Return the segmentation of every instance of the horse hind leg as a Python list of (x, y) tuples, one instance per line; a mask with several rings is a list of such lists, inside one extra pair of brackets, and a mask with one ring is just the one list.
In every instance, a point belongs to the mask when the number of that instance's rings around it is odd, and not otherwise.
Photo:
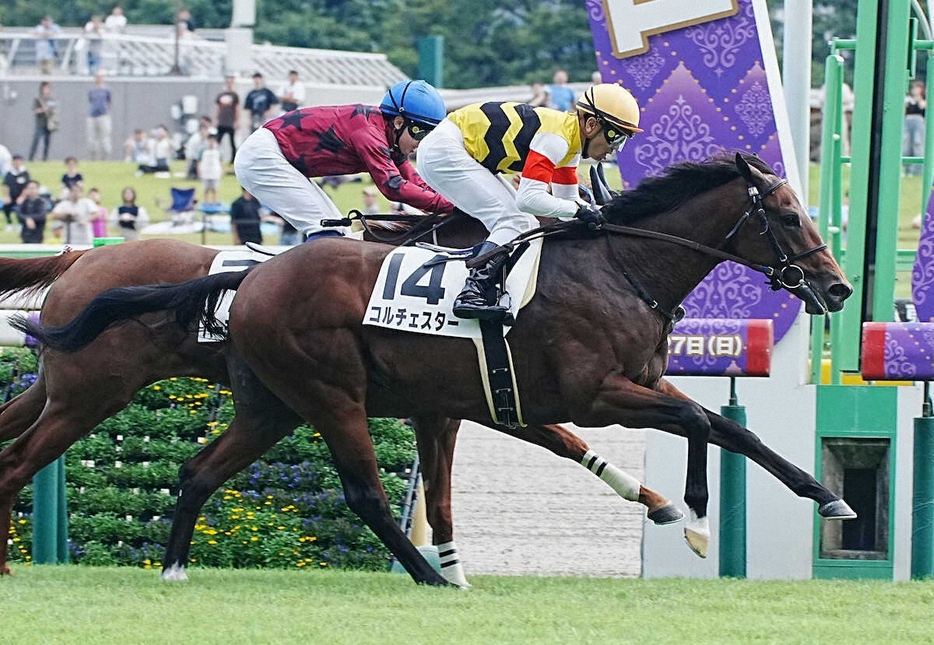
[(47, 395), (45, 386), (44, 377), (40, 374), (39, 378), (24, 391), (0, 406), (0, 443), (18, 437), (38, 419), (45, 405)]
[(451, 509), (451, 475), (456, 437), (461, 421), (435, 416), (416, 416), (410, 419), (415, 430), (425, 489), (426, 515), (432, 530), (432, 541), (438, 550), (442, 576), (449, 582), (465, 589), (469, 587), (453, 536), (453, 523)]

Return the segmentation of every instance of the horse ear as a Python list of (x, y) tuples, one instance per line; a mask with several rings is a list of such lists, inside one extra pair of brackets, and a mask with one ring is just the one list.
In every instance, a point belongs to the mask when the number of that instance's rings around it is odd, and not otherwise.
[(737, 152), (735, 156), (735, 162), (739, 172), (747, 182), (752, 183), (752, 171), (748, 163), (740, 152)]
[(590, 175), (592, 190), (594, 196), (594, 200), (598, 206), (602, 206), (610, 202), (613, 195), (606, 183), (605, 176), (602, 172), (602, 164), (599, 163), (590, 167)]

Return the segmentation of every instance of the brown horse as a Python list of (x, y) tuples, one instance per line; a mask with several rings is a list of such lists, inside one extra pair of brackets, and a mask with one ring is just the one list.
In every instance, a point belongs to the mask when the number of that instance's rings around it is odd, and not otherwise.
[[(164, 320), (149, 327), (127, 324), (79, 355), (44, 352), (39, 377), (24, 393), (0, 407), (0, 441), (23, 436), (0, 453), (0, 575), (9, 573), (6, 550), (10, 511), (16, 495), (42, 466), (61, 455), (65, 449), (107, 417), (124, 408), (137, 390), (149, 383), (169, 376), (195, 375), (230, 384), (222, 343), (195, 343), (192, 333)], [(149, 284), (155, 277), (176, 283), (205, 275), (218, 251), (177, 241), (154, 240), (24, 260), (0, 258), (0, 293), (27, 292), (53, 285), (42, 311), (42, 320), (52, 325), (69, 320), (96, 295), (111, 287)], [(199, 467), (207, 453), (247, 465), (301, 421), (297, 416), (284, 414), (281, 420), (268, 427), (240, 413), (224, 438), (185, 465), (181, 473), (182, 491), (173, 529), (177, 535), (164, 562), (172, 578), (182, 577), (195, 520), (205, 499), (198, 491), (212, 490), (224, 482)], [(451, 460), (458, 422), (434, 418), (415, 419), (428, 491), (428, 516), (438, 543), (453, 542), (449, 492)], [(559, 426), (526, 429), (525, 439), (579, 463), (589, 449), (583, 441)], [(650, 519), (660, 524), (678, 520), (681, 514), (664, 497), (647, 488), (636, 486), (635, 497), (648, 508)], [(440, 242), (452, 244), (476, 242), (483, 233), (471, 219), (446, 225), (436, 233)], [(417, 238), (434, 226), (419, 225), (406, 239)], [(456, 568), (448, 578), (464, 584)], [(233, 447), (218, 454), (220, 445)]]
[[(509, 337), (526, 421), (537, 424), (571, 421), (586, 426), (652, 427), (688, 438), (685, 500), (693, 516), (684, 532), (695, 551), (707, 552), (706, 445), (708, 441), (756, 461), (798, 494), (818, 502), (820, 515), (831, 518), (855, 517), (846, 503), (811, 477), (764, 446), (751, 431), (694, 403), (662, 377), (667, 363), (667, 338), (679, 303), (720, 262), (729, 258), (764, 272), (776, 287), (789, 289), (805, 301), (810, 314), (839, 310), (852, 291), (793, 191), (761, 161), (737, 156), (734, 160), (721, 157), (701, 164), (681, 163), (613, 200), (604, 210), (607, 235), (548, 239), (543, 248), (538, 277), (538, 294), (521, 312)], [(23, 321), (18, 325), (57, 349), (73, 351), (90, 342), (113, 322), (155, 311), (174, 311), (178, 324), (188, 324), (203, 314), (213, 324), (211, 304), (224, 289), (238, 289), (230, 314), (228, 361), (232, 375), (253, 371), (272, 392), (319, 431), (332, 452), (350, 507), (369, 525), (419, 583), (443, 583), (395, 526), (377, 475), (375, 457), (366, 424), (366, 415), (459, 417), (489, 424), (488, 409), (472, 343), (459, 339), (418, 335), (362, 325), (369, 296), (389, 247), (330, 239), (284, 254), (246, 272), (199, 279), (180, 285), (115, 290), (99, 297), (73, 322), (54, 330)], [(263, 400), (238, 399), (252, 415), (262, 416)]]

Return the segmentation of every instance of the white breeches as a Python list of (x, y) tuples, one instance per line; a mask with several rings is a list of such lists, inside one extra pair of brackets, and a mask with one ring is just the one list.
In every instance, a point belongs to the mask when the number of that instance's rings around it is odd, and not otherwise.
[(349, 228), (321, 227), (319, 223), (321, 219), (339, 219), (343, 217), (324, 190), (301, 173), (286, 160), (272, 132), (261, 127), (248, 137), (238, 149), (234, 164), (236, 176), (241, 186), (249, 192), (262, 204), (290, 223), (298, 230), (307, 235), (326, 230), (338, 231), (345, 235), (349, 233)]
[(538, 223), (535, 217), (518, 209), (514, 192), (497, 177), (468, 154), (460, 129), (449, 121), (445, 120), (420, 143), (418, 150), (418, 172), (428, 185), (452, 202), (455, 206), (481, 221), (490, 233), (488, 240), (500, 245), (512, 240), (520, 234), (537, 227)]

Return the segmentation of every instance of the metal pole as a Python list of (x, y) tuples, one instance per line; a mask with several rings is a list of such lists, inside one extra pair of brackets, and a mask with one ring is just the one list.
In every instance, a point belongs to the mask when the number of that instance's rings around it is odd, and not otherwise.
[(800, 177), (801, 197), (806, 205), (808, 202), (808, 176), (810, 144), (810, 112), (809, 97), (811, 81), (812, 27), (813, 9), (812, 0), (784, 0), (783, 53), (782, 75), (786, 107), (789, 119), (794, 150)]
[(911, 579), (934, 578), (934, 417), (928, 382), (924, 382), (923, 416), (914, 418), (913, 491), (912, 512)]
[[(61, 457), (39, 471), (33, 478), (33, 563), (38, 564), (56, 564), (67, 560), (67, 524), (60, 527), (63, 512), (64, 480), (64, 457)], [(63, 555), (60, 545), (64, 531), (65, 546)]]
[[(741, 455), (722, 449), (720, 463), (720, 510), (719, 533), (719, 576), (724, 577), (746, 578), (746, 459)], [(730, 394), (729, 405), (721, 406), (721, 415), (745, 427), (746, 423), (746, 414), (745, 407), (738, 404), (735, 386), (735, 377), (730, 377)]]

